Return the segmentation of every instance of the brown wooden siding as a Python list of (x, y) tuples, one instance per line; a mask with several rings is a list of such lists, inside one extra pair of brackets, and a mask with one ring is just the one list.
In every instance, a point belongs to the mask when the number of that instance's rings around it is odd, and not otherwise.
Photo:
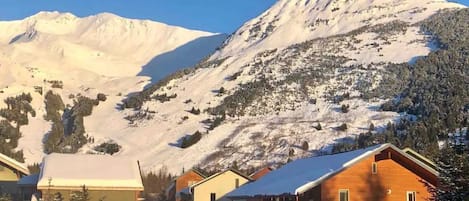
[[(406, 200), (406, 191), (415, 191), (417, 196), (417, 200), (422, 201), (427, 199), (431, 196), (423, 182), (425, 180), (432, 183), (437, 180), (435, 176), (391, 149), (388, 149), (375, 156), (369, 157), (363, 160), (323, 182), (321, 185), (321, 192), (322, 201), (335, 201), (339, 200), (339, 189), (349, 189), (350, 200), (381, 200), (385, 201), (400, 200)], [(373, 162), (377, 162), (377, 174), (372, 174), (371, 168)]]
[(182, 200), (180, 196), (176, 196), (176, 192), (177, 193), (186, 188), (190, 186), (190, 183), (191, 181), (196, 183), (204, 179), (201, 175), (192, 170), (191, 170), (187, 172), (178, 177), (175, 181), (176, 182), (175, 187), (175, 189), (171, 189), (170, 196), (172, 197), (168, 198), (171, 200), (180, 201)]
[(185, 188), (186, 188), (189, 186), (189, 182), (191, 181), (198, 182), (204, 179), (202, 176), (193, 171), (188, 171), (176, 179), (176, 192), (179, 192)]

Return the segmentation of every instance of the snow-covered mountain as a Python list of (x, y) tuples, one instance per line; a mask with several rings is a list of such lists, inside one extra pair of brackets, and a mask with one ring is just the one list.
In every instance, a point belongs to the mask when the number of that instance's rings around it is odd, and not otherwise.
[[(193, 69), (172, 76), (171, 81), (155, 85), (152, 90), (147, 90), (138, 98), (147, 100), (137, 112), (130, 110), (123, 111), (134, 119), (129, 122), (132, 128), (125, 128), (126, 135), (116, 136), (115, 140), (126, 148), (121, 154), (138, 155), (147, 169), (158, 168), (164, 165), (176, 172), (194, 165), (206, 167), (227, 167), (235, 163), (242, 164), (244, 168), (273, 164), (285, 163), (287, 160), (310, 155), (316, 150), (327, 151), (333, 143), (367, 132), (372, 124), (375, 130), (383, 129), (387, 123), (403, 118), (413, 118), (404, 114), (380, 111), (379, 106), (387, 100), (376, 98), (366, 98), (381, 81), (384, 69), (389, 62), (396, 63), (414, 62), (416, 58), (426, 55), (436, 47), (430, 36), (422, 32), (418, 23), (441, 10), (464, 7), (458, 4), (440, 0), (315, 0), (280, 0), (271, 8), (256, 18), (248, 22), (228, 38), (217, 52)], [(179, 148), (184, 137), (198, 131), (202, 132), (202, 140), (186, 149)], [(164, 94), (175, 97), (164, 102), (155, 99)], [(194, 114), (189, 112), (192, 108), (199, 109), (202, 113)], [(301, 149), (304, 142), (308, 142), (308, 150)], [(348, 129), (341, 132), (344, 123)], [(107, 129), (102, 127), (98, 133)], [(138, 149), (130, 148), (138, 145)]]
[[(169, 64), (180, 57), (162, 53), (171, 49), (162, 47), (158, 43), (167, 39), (164, 35), (149, 46), (144, 46), (141, 51), (137, 47), (152, 42), (150, 31), (125, 31), (131, 27), (149, 27), (153, 22), (129, 22), (124, 25), (102, 25), (109, 17), (113, 23), (123, 19), (110, 17), (106, 14), (77, 20), (74, 16), (54, 13), (42, 13), (22, 21), (0, 23), (0, 28), (10, 30), (1, 36), (2, 50), (0, 76), (4, 77), (4, 96), (26, 90), (27, 86), (42, 85), (46, 75), (64, 81), (64, 89), (54, 89), (70, 104), (69, 94), (81, 93), (92, 97), (101, 92), (108, 94), (108, 100), (99, 104), (85, 120), (86, 133), (96, 139), (80, 150), (86, 153), (100, 143), (111, 140), (123, 147), (117, 154), (131, 156), (139, 160), (145, 170), (157, 170), (163, 166), (176, 173), (196, 165), (207, 167), (227, 167), (236, 162), (245, 168), (286, 162), (288, 158), (293, 159), (310, 155), (317, 151), (327, 151), (333, 143), (369, 130), (371, 123), (376, 130), (383, 129), (388, 122), (411, 117), (393, 112), (384, 112), (377, 109), (385, 100), (376, 97), (366, 98), (380, 83), (384, 69), (388, 63), (412, 62), (418, 57), (426, 55), (434, 48), (432, 38), (421, 32), (418, 22), (443, 9), (462, 8), (462, 5), (438, 0), (279, 0), (272, 8), (248, 22), (228, 38), (216, 52), (193, 68), (173, 74), (140, 93), (130, 93), (142, 89), (148, 80), (134, 75), (152, 75), (153, 71), (140, 68), (146, 64)], [(19, 148), (24, 150), (27, 163), (40, 161), (42, 140), (51, 127), (42, 118), (43, 110), (22, 131)], [(197, 131), (203, 133), (200, 141), (185, 149), (180, 148), (183, 139)], [(194, 36), (173, 42), (181, 45), (198, 38), (213, 34), (180, 30), (184, 36)], [(73, 26), (64, 24), (60, 29), (44, 28), (47, 24), (67, 21), (67, 16), (73, 19)], [(134, 108), (121, 109), (117, 103), (126, 98), (129, 102), (133, 97), (145, 103), (123, 105)], [(40, 96), (36, 93), (32, 103), (38, 108), (43, 108)], [(62, 68), (69, 68), (66, 75), (57, 72)], [(113, 37), (107, 33), (108, 28), (118, 33)], [(187, 56), (186, 48), (179, 48), (180, 52)], [(152, 58), (165, 58), (160, 61), (149, 62)], [(47, 19), (41, 23), (33, 18)], [(304, 141), (308, 143), (308, 149), (303, 148)], [(58, 62), (49, 66), (51, 60)], [(168, 36), (177, 37), (168, 31)], [(191, 112), (192, 108), (202, 112)]]
[[(126, 94), (142, 90), (145, 85), (149, 84), (151, 78), (157, 79), (166, 74), (168, 70), (191, 66), (210, 53), (224, 40), (225, 35), (192, 30), (147, 20), (126, 19), (109, 13), (104, 13), (89, 17), (79, 18), (70, 13), (48, 12), (42, 12), (22, 20), (0, 22), (0, 95), (0, 99), (17, 95), (22, 92), (31, 93), (33, 100), (32, 104), (38, 115), (34, 118), (30, 118), (29, 125), (21, 128), (23, 135), (20, 141), (19, 149), (24, 149), (26, 161), (30, 163), (40, 161), (42, 157), (42, 143), (46, 133), (50, 130), (50, 123), (43, 120), (44, 110), (43, 97), (37, 91), (37, 87), (43, 87), (44, 93), (51, 89), (61, 95), (65, 103), (72, 105), (72, 100), (69, 96), (78, 94), (93, 97), (98, 93), (105, 93), (110, 99), (108, 107), (113, 110)], [(168, 63), (157, 65), (151, 64), (161, 60), (162, 55), (172, 55), (165, 62), (171, 62), (171, 66), (164, 66)], [(187, 52), (177, 51), (189, 47), (197, 50), (199, 54), (194, 54), (187, 58)], [(64, 83), (58, 88), (51, 85), (55, 81)], [(4, 108), (4, 102), (0, 101), (0, 108)], [(152, 74), (141, 74), (145, 71)]]

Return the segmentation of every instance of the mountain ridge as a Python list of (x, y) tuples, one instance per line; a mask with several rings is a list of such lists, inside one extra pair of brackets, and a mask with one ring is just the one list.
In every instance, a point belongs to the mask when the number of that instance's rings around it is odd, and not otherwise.
[[(111, 77), (108, 82), (91, 86), (79, 84), (82, 94), (93, 97), (103, 89), (107, 90), (108, 100), (99, 104), (85, 120), (86, 135), (93, 136), (94, 142), (86, 144), (79, 152), (94, 152), (94, 147), (111, 141), (121, 146), (120, 151), (114, 154), (130, 156), (141, 161), (142, 168), (147, 171), (167, 167), (170, 172), (177, 173), (182, 169), (197, 166), (209, 168), (225, 168), (234, 164), (243, 164), (247, 168), (269, 165), (280, 165), (290, 160), (330, 151), (332, 144), (356, 137), (361, 133), (385, 131), (387, 123), (416, 118), (415, 116), (379, 109), (390, 99), (371, 96), (385, 78), (385, 70), (395, 63), (404, 65), (418, 57), (425, 56), (436, 49), (430, 45), (435, 42), (433, 37), (423, 32), (418, 23), (445, 8), (463, 8), (461, 6), (443, 1), (426, 1), (422, 2), (379, 0), (372, 3), (403, 3), (392, 8), (381, 8), (388, 11), (385, 16), (372, 10), (380, 8), (362, 4), (353, 4), (349, 1), (281, 1), (255, 19), (249, 21), (235, 33), (214, 53), (194, 67), (177, 72), (138, 93), (149, 80), (129, 78)], [(20, 147), (29, 153), (27, 162), (39, 159), (38, 147), (42, 146), (41, 140), (51, 125), (35, 117), (22, 131), (25, 137), (20, 138)], [(360, 23), (340, 22), (346, 11), (342, 5), (356, 5), (348, 14), (358, 11), (355, 19)], [(304, 6), (308, 8), (328, 8), (314, 17), (302, 18), (310, 13), (299, 11), (295, 6)], [(186, 148), (181, 148), (184, 141), (189, 141), (200, 134), (200, 141)], [(63, 90), (53, 90), (65, 97), (70, 93), (65, 82)], [(36, 93), (33, 100), (35, 106), (41, 108), (41, 99)], [(25, 133), (33, 133), (41, 127), (43, 132), (32, 137)], [(322, 16), (343, 16), (328, 21)], [(130, 106), (129, 100), (137, 100), (136, 106)], [(359, 21), (372, 17), (369, 24)], [(64, 98), (66, 103), (72, 104), (72, 99)], [(6, 93), (16, 92), (9, 87)], [(307, 148), (302, 147), (305, 141), (309, 144)], [(116, 104), (125, 99), (121, 106)], [(312, 21), (315, 27), (308, 27)]]
[[(23, 136), (20, 140), (18, 150), (23, 149), (27, 163), (39, 162), (44, 154), (42, 142), (50, 131), (51, 123), (44, 120), (44, 96), (47, 91), (51, 90), (62, 97), (66, 105), (73, 105), (76, 100), (72, 98), (79, 93), (83, 96), (94, 97), (99, 93), (107, 94), (107, 103), (100, 106), (112, 111), (126, 94), (142, 90), (144, 86), (150, 83), (151, 75), (142, 76), (138, 75), (149, 62), (163, 54), (169, 54), (179, 48), (200, 38), (207, 38), (204, 42), (198, 44), (199, 51), (209, 53), (215, 49), (214, 43), (218, 43), (220, 37), (213, 33), (191, 30), (146, 20), (136, 20), (126, 19), (113, 14), (103, 14), (82, 18), (77, 17), (70, 13), (48, 12), (41, 12), (35, 15), (22, 20), (6, 21), (0, 22), (0, 28), (3, 32), (0, 36), (0, 89), (0, 98), (12, 97), (22, 93), (30, 93), (33, 99), (31, 105), (37, 112), (37, 116), (29, 118), (29, 124), (21, 127)], [(194, 65), (199, 59), (193, 55), (192, 60), (182, 63), (176, 60), (172, 67), (179, 68), (188, 65)], [(154, 73), (159, 74), (157, 69), (153, 69)], [(6, 107), (2, 101), (0, 107)]]
[[(182, 166), (200, 165), (207, 168), (225, 168), (233, 164), (244, 164), (246, 168), (283, 163), (288, 160), (309, 156), (317, 152), (330, 151), (332, 144), (356, 137), (373, 125), (373, 132), (385, 130), (387, 123), (416, 118), (410, 115), (380, 110), (381, 105), (389, 100), (382, 98), (364, 99), (379, 86), (388, 63), (409, 63), (436, 50), (432, 36), (422, 32), (419, 22), (445, 9), (459, 9), (465, 6), (444, 1), (372, 1), (370, 6), (367, 1), (279, 1), (267, 11), (246, 23), (237, 31), (206, 61), (191, 69), (176, 73), (163, 83), (158, 83), (125, 104), (136, 99), (144, 102), (136, 105), (142, 118), (130, 121), (140, 133), (152, 129), (159, 134), (158, 140), (168, 141), (169, 147), (160, 146), (141, 158), (150, 158), (154, 155), (161, 156), (155, 160), (175, 171)], [(197, 131), (203, 132), (200, 141), (188, 148), (177, 150), (179, 144)], [(295, 6), (313, 8), (312, 13), (321, 6), (326, 9), (312, 16)], [(163, 95), (178, 95), (168, 101), (160, 102), (155, 98)], [(174, 161), (165, 157), (170, 155), (182, 158), (183, 162)], [(301, 145), (304, 141), (309, 142), (309, 150), (301, 150)], [(202, 112), (196, 115), (186, 114), (193, 110)], [(384, 2), (388, 3), (388, 7), (375, 6)], [(351, 4), (349, 9), (335, 7)], [(353, 15), (358, 15), (348, 19), (344, 15)], [(322, 16), (336, 16), (328, 20)], [(153, 167), (157, 169), (164, 165), (158, 164)], [(152, 122), (165, 123), (152, 126)], [(199, 162), (184, 161), (189, 158)], [(306, 26), (314, 21), (314, 27)], [(143, 165), (149, 169), (153, 165)]]

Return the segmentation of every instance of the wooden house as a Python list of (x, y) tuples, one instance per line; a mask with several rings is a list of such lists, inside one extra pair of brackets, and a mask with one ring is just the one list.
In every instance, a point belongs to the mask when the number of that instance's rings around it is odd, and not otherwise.
[(83, 186), (89, 194), (90, 201), (108, 200), (131, 201), (141, 200), (140, 196), (144, 189), (142, 181), (138, 162), (125, 157), (119, 157), (107, 155), (91, 155), (69, 154), (58, 154), (54, 153), (45, 157), (42, 163), (42, 166), (37, 185), (37, 189), (42, 193), (42, 199), (47, 200), (55, 197), (60, 196), (65, 200), (69, 200), (71, 196), (78, 195), (83, 192)]
[(0, 194), (7, 194), (12, 195), (15, 199), (18, 195), (19, 190), (17, 184), (17, 183), (20, 179), (20, 178), (24, 176), (29, 175), (29, 171), (27, 167), (15, 160), (3, 154), (0, 154)]
[(245, 185), (225, 196), (232, 200), (267, 201), (285, 201), (289, 200), (306, 201), (334, 201), (369, 200), (392, 201), (396, 200), (407, 201), (424, 201), (432, 196), (426, 186), (426, 184), (436, 186), (438, 173), (434, 168), (429, 165), (430, 161), (419, 154), (417, 158), (390, 144), (383, 144), (359, 150), (343, 153), (296, 160), (276, 170), (254, 182)]
[(230, 169), (225, 171), (215, 174), (191, 186), (190, 190), (192, 194), (193, 201), (212, 201), (221, 200), (223, 196), (241, 186), (253, 180), (249, 177), (238, 171), (233, 169)]
[(191, 200), (190, 196), (189, 187), (201, 181), (207, 177), (197, 169), (192, 169), (190, 170), (185, 172), (172, 181), (172, 182), (167, 190), (167, 197), (169, 201), (182, 201)]

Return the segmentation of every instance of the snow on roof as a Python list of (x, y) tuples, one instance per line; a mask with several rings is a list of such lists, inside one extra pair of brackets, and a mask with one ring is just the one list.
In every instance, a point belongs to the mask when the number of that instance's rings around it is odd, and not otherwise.
[(21, 163), (5, 155), (0, 153), (0, 161), (13, 168), (19, 171), (24, 174), (29, 175), (29, 171), (27, 167), (26, 167)]
[(406, 148), (402, 150), (404, 152), (418, 160), (427, 165), (433, 168), (436, 168), (437, 165), (432, 161), (424, 156), (420, 154), (414, 150), (410, 148)]
[(65, 188), (70, 189), (80, 189), (84, 184), (88, 189), (99, 190), (104, 190), (108, 189), (117, 190), (143, 190), (143, 186), (139, 168), (137, 161), (124, 157), (118, 157), (107, 155), (91, 155), (69, 154), (60, 154), (54, 153), (44, 157), (43, 164), (40, 176), (39, 175), (38, 189), (44, 189), (48, 188), (53, 189), (61, 189)]
[(30, 185), (35, 185), (33, 186), (37, 185), (39, 178), (39, 174), (32, 174), (34, 175), (25, 176), (20, 179), (17, 183), (19, 185), (27, 186)]
[(399, 149), (390, 144), (383, 144), (381, 145), (377, 145), (367, 148), (344, 153), (300, 159), (287, 164), (281, 168), (268, 174), (256, 181), (242, 186), (227, 195), (227, 197), (238, 197), (262, 195), (270, 195), (295, 194), (302, 193), (318, 185), (325, 179), (334, 174), (375, 153), (390, 147), (399, 151)]

